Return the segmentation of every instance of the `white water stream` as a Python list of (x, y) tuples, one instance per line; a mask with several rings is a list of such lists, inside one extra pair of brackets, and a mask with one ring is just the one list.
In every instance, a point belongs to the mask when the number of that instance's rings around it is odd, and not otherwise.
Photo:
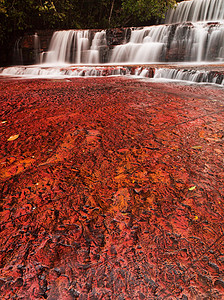
[[(59, 65), (71, 64), (84, 65), (101, 65), (106, 63), (112, 65), (121, 64), (135, 64), (168, 63), (210, 63), (224, 63), (224, 0), (191, 0), (179, 3), (177, 7), (169, 11), (166, 18), (166, 24), (162, 25), (139, 28), (132, 28), (130, 38), (124, 38), (122, 45), (111, 46), (108, 40), (107, 34), (104, 30), (97, 32), (89, 30), (69, 30), (57, 31), (53, 34), (48, 51), (44, 53), (40, 53), (36, 61), (42, 62), (42, 65), (27, 67), (14, 67), (3, 69), (1, 75), (7, 75), (47, 75), (52, 76), (55, 71), (55, 76), (61, 75), (80, 76), (90, 74), (89, 76), (103, 75), (99, 70), (95, 72), (89, 67), (82, 72), (71, 68), (67, 67), (66, 71), (57, 67)], [(163, 69), (158, 77), (181, 77), (179, 72), (175, 72), (170, 76), (170, 70)], [(192, 80), (196, 77), (191, 74), (188, 80)], [(35, 34), (35, 42), (38, 38)]]
[(166, 23), (181, 23), (189, 21), (191, 22), (206, 21), (222, 21), (224, 18), (224, 1), (222, 0), (193, 0), (189, 1), (184, 1), (179, 3), (176, 8), (169, 10), (169, 11), (166, 17)]

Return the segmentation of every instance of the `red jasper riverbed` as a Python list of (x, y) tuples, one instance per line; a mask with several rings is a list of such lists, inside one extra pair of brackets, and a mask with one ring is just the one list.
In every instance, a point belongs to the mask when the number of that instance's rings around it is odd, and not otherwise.
[(224, 127), (224, 90), (216, 87), (151, 82), (121, 78), (80, 78), (68, 80), (11, 80), (2, 78), (0, 82), (1, 91), (0, 130), (0, 190), (1, 194), (0, 211), (0, 260), (1, 264), (0, 279), (0, 299), (48, 299), (52, 300), (89, 299), (93, 300), (104, 299), (224, 299), (224, 217), (223, 194), (224, 168), (223, 149)]

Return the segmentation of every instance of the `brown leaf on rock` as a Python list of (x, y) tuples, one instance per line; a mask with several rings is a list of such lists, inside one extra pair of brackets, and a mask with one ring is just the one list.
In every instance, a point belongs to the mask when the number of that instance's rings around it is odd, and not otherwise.
[(8, 138), (7, 141), (12, 141), (16, 140), (19, 136), (19, 134), (15, 134), (17, 135), (13, 135)]

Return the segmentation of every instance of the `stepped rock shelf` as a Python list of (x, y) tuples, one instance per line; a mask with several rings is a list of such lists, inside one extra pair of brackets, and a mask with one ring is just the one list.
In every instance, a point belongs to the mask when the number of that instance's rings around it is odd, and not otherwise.
[(224, 85), (224, 64), (190, 65), (174, 65), (161, 64), (149, 65), (143, 64), (141, 65), (126, 65), (120, 66), (116, 65), (108, 66), (110, 65), (88, 66), (77, 65), (57, 66), (59, 67), (51, 66), (17, 66), (0, 69), (0, 75), (4, 76), (28, 78), (63, 78), (82, 77), (115, 76), (131, 76), (137, 78), (149, 78), (157, 81), (166, 79), (167, 80), (172, 80), (199, 83), (207, 83), (216, 84), (222, 86)]

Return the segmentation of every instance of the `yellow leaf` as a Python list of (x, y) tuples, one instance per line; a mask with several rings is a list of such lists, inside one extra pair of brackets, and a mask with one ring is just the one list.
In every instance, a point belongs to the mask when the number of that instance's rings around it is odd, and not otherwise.
[(11, 136), (10, 136), (7, 141), (12, 141), (16, 140), (19, 136), (19, 134)]
[(197, 186), (193, 186), (189, 188), (189, 191), (193, 191), (196, 187)]
[(203, 147), (201, 146), (193, 146), (190, 148), (195, 149), (201, 149)]

